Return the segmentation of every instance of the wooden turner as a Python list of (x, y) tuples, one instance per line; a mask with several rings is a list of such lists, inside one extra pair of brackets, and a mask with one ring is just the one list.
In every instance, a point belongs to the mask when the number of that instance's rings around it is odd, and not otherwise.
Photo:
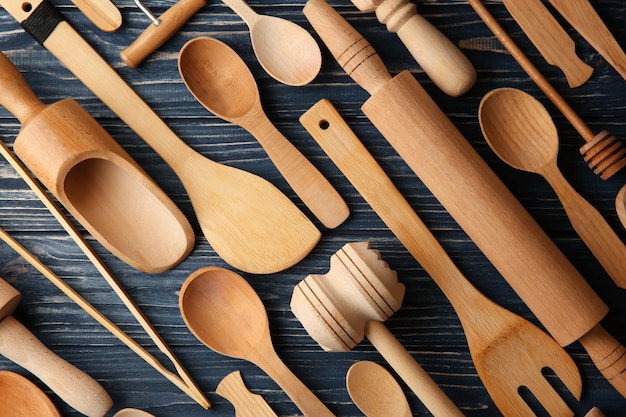
[[(455, 308), (465, 332), (469, 347), (477, 372), (498, 409), (506, 416), (527, 417), (536, 415), (519, 395), (517, 390), (521, 386), (528, 387), (551, 415), (572, 416), (572, 412), (542, 375), (542, 369), (550, 367), (576, 397), (580, 399), (582, 388), (581, 377), (573, 360), (552, 338), (531, 323), (492, 302), (467, 281), (429, 230), (378, 164), (327, 100), (322, 100), (301, 117), (301, 122), (353, 185), (415, 258), (436, 282)], [(356, 300), (356, 296), (342, 288), (331, 286), (328, 281), (322, 289), (334, 296), (345, 294), (345, 299)], [(335, 302), (334, 306), (341, 312), (350, 307), (348, 303)], [(344, 313), (346, 323), (355, 327), (348, 314)], [(380, 272), (373, 277), (368, 274), (370, 281), (381, 278)], [(336, 324), (319, 330), (338, 329)], [(336, 321), (344, 323), (339, 316), (334, 314)], [(334, 276), (333, 285), (340, 279)], [(308, 278), (319, 282), (319, 277)]]

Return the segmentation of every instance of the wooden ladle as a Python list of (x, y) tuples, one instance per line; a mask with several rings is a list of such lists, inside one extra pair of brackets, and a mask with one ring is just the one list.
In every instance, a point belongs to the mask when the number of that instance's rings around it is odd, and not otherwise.
[(390, 372), (380, 365), (374, 362), (368, 361), (358, 361), (350, 367), (346, 376), (346, 383), (347, 389), (351, 398), (357, 407), (364, 413), (366, 417), (412, 417), (412, 413), (405, 395), (400, 386)]
[(270, 76), (285, 84), (295, 86), (301, 86), (309, 83), (316, 77), (320, 70), (322, 61), (321, 52), (318, 44), (309, 32), (291, 21), (277, 17), (257, 14), (242, 0), (223, 0), (223, 2), (239, 15), (249, 27), (253, 49), (260, 64)]
[(243, 60), (229, 46), (214, 38), (200, 37), (186, 43), (180, 51), (178, 64), (180, 73), (188, 89), (204, 107), (221, 118), (238, 125), (249, 131), (261, 144), (272, 161), (295, 192), (326, 227), (334, 228), (342, 223), (348, 216), (349, 210), (345, 202), (328, 181), (306, 157), (277, 130), (267, 117), (262, 108), (258, 89), (253, 76)]
[(4, 417), (61, 417), (60, 413), (44, 392), (33, 383), (24, 377), (16, 373), (9, 371), (0, 371), (0, 414)]
[(575, 190), (562, 175), (557, 165), (557, 157), (559, 145), (558, 132), (549, 114), (540, 102), (530, 95), (520, 90), (509, 88), (501, 88), (488, 93), (481, 102), (479, 110), (480, 125), (487, 142), (497, 155), (505, 162), (518, 169), (542, 175), (550, 184), (559, 198), (574, 228), (616, 284), (622, 288), (626, 288), (626, 247), (598, 211)]
[(229, 270), (217, 267), (206, 267), (195, 272), (184, 282), (180, 293), (179, 304), (183, 319), (191, 331), (200, 341), (213, 350), (224, 355), (250, 361), (265, 371), (283, 389), (306, 416), (315, 417), (329, 417), (334, 416), (328, 409), (286, 366), (277, 355), (271, 343), (268, 319), (265, 308), (253, 288), (239, 275)]

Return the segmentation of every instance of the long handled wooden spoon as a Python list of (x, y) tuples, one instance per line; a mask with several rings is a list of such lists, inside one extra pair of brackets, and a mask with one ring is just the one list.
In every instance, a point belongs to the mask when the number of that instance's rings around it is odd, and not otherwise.
[(412, 417), (412, 413), (406, 398), (400, 386), (390, 372), (377, 363), (369, 361), (358, 361), (350, 367), (346, 376), (346, 383), (347, 389), (351, 398), (357, 407), (364, 413), (366, 417)]
[(261, 144), (276, 167), (301, 199), (326, 227), (333, 228), (338, 226), (349, 216), (349, 210), (343, 199), (316, 167), (286, 138), (273, 125), (262, 109), (259, 92), (253, 76), (243, 60), (229, 46), (214, 38), (201, 37), (188, 41), (180, 51), (178, 63), (180, 73), (188, 89), (204, 107), (221, 118), (238, 125), (249, 131)]
[[(272, 345), (267, 315), (264, 306), (254, 290), (243, 277), (229, 270), (217, 267), (207, 267), (194, 272), (183, 284), (180, 294), (180, 309), (184, 320), (191, 331), (200, 341), (213, 350), (224, 355), (250, 361), (258, 366), (274, 379), (279, 386), (283, 389), (307, 417), (332, 417), (333, 415), (328, 409), (286, 366), (277, 355)], [(232, 332), (235, 328), (243, 329), (239, 332)]]
[[(312, 250), (321, 237), (320, 232), (300, 210), (279, 190), (266, 180), (245, 171), (217, 163), (201, 155), (183, 142), (92, 47), (66, 22), (61, 14), (46, 0), (23, 1), (19, 0), (0, 0), (0, 4), (36, 39), (62, 62), (92, 91), (160, 155), (179, 177), (188, 194), (201, 228), (212, 247), (226, 262), (243, 271), (260, 274), (281, 271), (297, 263)], [(42, 24), (48, 29), (42, 37)]]
[(24, 377), (16, 373), (9, 371), (0, 371), (0, 412), (3, 417), (60, 417), (62, 416), (47, 395), (33, 383)]
[(487, 142), (497, 155), (508, 164), (518, 169), (542, 175), (550, 184), (559, 198), (574, 228), (616, 284), (622, 288), (626, 288), (626, 246), (609, 225), (599, 212), (570, 185), (559, 170), (557, 163), (559, 144), (558, 132), (548, 112), (540, 102), (530, 95), (520, 90), (509, 88), (502, 88), (490, 92), (482, 99), (479, 109), (480, 126)]
[(248, 6), (244, 0), (223, 0), (223, 2), (239, 15), (249, 27), (253, 49), (260, 64), (270, 76), (287, 85), (298, 86), (309, 84), (317, 75), (321, 67), (322, 58), (319, 46), (309, 32), (291, 21), (277, 17), (258, 14)]

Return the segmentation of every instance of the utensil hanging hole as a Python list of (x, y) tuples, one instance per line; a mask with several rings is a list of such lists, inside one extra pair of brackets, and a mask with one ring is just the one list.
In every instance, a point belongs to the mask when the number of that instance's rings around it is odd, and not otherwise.
[(32, 11), (33, 8), (32, 3), (28, 2), (24, 2), (26, 3), (22, 3), (22, 9), (23, 11), (28, 13)]
[(330, 126), (330, 122), (324, 119), (319, 122), (319, 127), (323, 130), (327, 130)]

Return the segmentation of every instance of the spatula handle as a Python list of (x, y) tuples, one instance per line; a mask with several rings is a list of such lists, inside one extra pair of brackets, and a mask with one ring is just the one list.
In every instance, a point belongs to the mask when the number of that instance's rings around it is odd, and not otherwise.
[(46, 106), (39, 100), (31, 89), (22, 75), (6, 55), (0, 52), (0, 104), (8, 110), (23, 123), (30, 117), (43, 109)]
[(0, 322), (0, 354), (6, 357), (34, 374), (68, 404), (76, 410), (89, 417), (103, 417), (114, 403), (102, 386), (88, 375), (55, 354), (44, 345), (28, 330), (10, 315)]

